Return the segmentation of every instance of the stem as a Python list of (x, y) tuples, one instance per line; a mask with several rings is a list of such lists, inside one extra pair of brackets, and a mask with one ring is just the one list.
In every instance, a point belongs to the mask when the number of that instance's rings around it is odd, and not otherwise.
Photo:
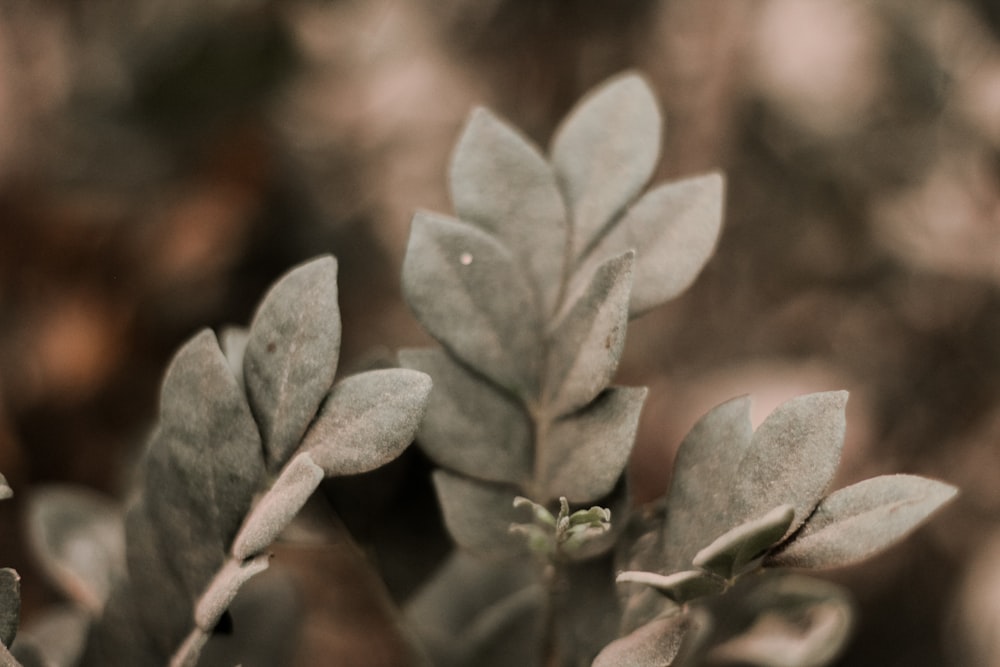
[(196, 666), (202, 650), (210, 637), (210, 634), (195, 626), (177, 651), (171, 658), (169, 665), (171, 667), (194, 667)]

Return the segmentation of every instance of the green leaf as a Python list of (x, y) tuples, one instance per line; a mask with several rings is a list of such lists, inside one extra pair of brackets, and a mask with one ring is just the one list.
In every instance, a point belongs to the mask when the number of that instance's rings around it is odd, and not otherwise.
[(546, 500), (564, 496), (574, 503), (592, 502), (611, 492), (624, 469), (634, 444), (640, 414), (647, 392), (646, 388), (613, 387), (606, 390), (588, 407), (553, 423), (547, 439), (542, 444), (545, 448), (541, 478), (541, 488), (545, 490)]
[(603, 649), (592, 663), (592, 667), (668, 667), (672, 665), (683, 647), (685, 638), (693, 628), (688, 616), (677, 615), (655, 619), (629, 634), (611, 643)]
[(671, 572), (686, 569), (700, 548), (733, 526), (732, 490), (736, 483), (740, 461), (749, 447), (753, 434), (750, 418), (750, 401), (748, 397), (739, 397), (715, 407), (698, 421), (682, 442), (675, 459), (673, 477), (666, 503), (667, 516), (664, 531), (667, 548), (665, 554), (664, 571)]
[(424, 327), (457, 357), (510, 392), (520, 396), (536, 396), (542, 346), (541, 322), (537, 306), (529, 286), (511, 253), (495, 238), (471, 226), (446, 217), (418, 211), (414, 218), (403, 268), (403, 291), (408, 303)]
[(426, 413), (418, 431), (417, 438), (420, 446), (436, 464), (468, 476), (498, 482), (523, 483), (530, 477), (532, 462), (531, 426), (524, 409), (507, 395), (482, 377), (476, 376), (441, 349), (403, 350), (399, 354), (401, 365), (426, 373), (434, 378)]
[(458, 545), (482, 556), (497, 559), (525, 553), (526, 547), (522, 537), (510, 533), (511, 524), (530, 522), (531, 513), (521, 507), (513, 507), (513, 499), (518, 495), (517, 490), (511, 487), (481, 482), (438, 469), (432, 475), (446, 525), (449, 532)]
[(779, 551), (767, 558), (766, 565), (809, 568), (827, 568), (848, 565), (865, 559), (891, 546), (919, 526), (932, 514), (955, 497), (957, 489), (950, 485), (913, 475), (888, 475), (869, 479), (837, 491), (823, 499), (798, 533)]
[(846, 427), (845, 408), (848, 396), (847, 391), (834, 391), (801, 396), (787, 401), (772, 412), (754, 433), (751, 445), (743, 457), (735, 486), (736, 518), (741, 522), (762, 514), (780, 505), (789, 504), (795, 508), (795, 515), (788, 532), (794, 531), (814, 509), (824, 494), (838, 467)]
[(712, 648), (707, 657), (714, 663), (752, 665), (756, 667), (821, 667), (833, 661), (849, 637), (852, 624), (852, 610), (841, 589), (830, 583), (793, 575), (785, 575), (760, 584), (739, 604), (744, 608), (739, 611), (751, 621), (746, 630)]
[(728, 580), (742, 573), (745, 568), (784, 536), (794, 517), (794, 508), (789, 505), (782, 505), (772, 510), (761, 517), (744, 523), (728, 531), (696, 554), (692, 561), (693, 565)]
[(617, 368), (624, 346), (628, 317), (629, 294), (632, 284), (633, 252), (627, 252), (602, 264), (594, 274), (586, 290), (575, 299), (568, 311), (556, 327), (550, 339), (546, 379), (549, 409), (553, 415), (565, 415), (586, 405), (608, 386)]
[(169, 546), (166, 557), (181, 576), (192, 599), (197, 597), (222, 562), (226, 551), (240, 525), (265, 474), (259, 436), (248, 406), (212, 333), (205, 329), (180, 349), (167, 370), (162, 389), (159, 425), (151, 441), (146, 463), (145, 496), (150, 519), (160, 533), (162, 543)]
[(721, 229), (724, 181), (720, 173), (712, 173), (661, 185), (642, 196), (600, 242), (579, 270), (579, 275), (589, 275), (603, 261), (630, 249), (637, 251), (634, 282), (631, 295), (630, 314), (634, 317), (676, 297), (690, 286), (713, 253)]
[(648, 84), (638, 75), (631, 73), (613, 78), (595, 89), (581, 100), (565, 119), (555, 133), (551, 148), (552, 162), (569, 207), (573, 228), (574, 258), (584, 255), (616, 216), (620, 214), (642, 189), (650, 178), (659, 156), (662, 119), (653, 93)]
[(68, 597), (93, 614), (98, 615), (111, 592), (112, 587), (125, 568), (124, 518), (117, 504), (105, 497), (82, 487), (48, 485), (35, 488), (30, 495), (27, 515), (28, 537), (38, 562), (49, 579)]
[(337, 296), (337, 262), (332, 256), (324, 256), (297, 267), (282, 277), (266, 294), (253, 318), (245, 351), (244, 372), (247, 394), (262, 435), (269, 469), (278, 469), (298, 446), (303, 435), (333, 383), (338, 360), (341, 337), (341, 326)]
[(233, 542), (232, 553), (239, 560), (250, 558), (265, 550), (294, 518), (324, 478), (324, 470), (314, 462), (309, 452), (301, 452), (285, 465), (277, 479), (246, 517), (243, 525)]
[(553, 311), (561, 276), (567, 239), (566, 212), (551, 166), (536, 148), (515, 130), (488, 111), (481, 108), (472, 113), (452, 156), (449, 182), (456, 215), (463, 221), (475, 224), (501, 241), (530, 273), (545, 313)]
[(431, 388), (431, 379), (427, 374), (409, 369), (393, 368), (365, 372), (346, 378), (335, 386), (306, 435), (302, 446), (329, 477), (364, 473), (381, 466), (398, 457), (412, 441), (425, 411)]
[(664, 575), (651, 572), (633, 571), (622, 572), (616, 578), (617, 583), (637, 583), (650, 586), (676, 603), (681, 604), (694, 599), (720, 593), (726, 588), (726, 581), (715, 575), (699, 570), (688, 570), (668, 575)]
[(0, 643), (9, 648), (17, 633), (20, 614), (20, 577), (16, 571), (10, 568), (2, 568), (0, 572)]

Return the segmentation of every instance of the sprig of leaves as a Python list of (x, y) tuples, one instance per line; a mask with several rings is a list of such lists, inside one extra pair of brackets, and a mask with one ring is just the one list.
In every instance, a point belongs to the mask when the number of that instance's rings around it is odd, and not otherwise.
[(159, 418), (144, 460), (140, 488), (125, 517), (127, 575), (115, 587), (91, 636), (84, 663), (154, 664), (195, 665), (201, 651), (243, 584), (268, 566), (269, 548), (325, 477), (363, 473), (394, 459), (411, 441), (425, 408), (431, 384), (426, 374), (404, 369), (371, 371), (352, 376), (334, 385), (341, 329), (337, 297), (335, 259), (326, 256), (297, 267), (278, 281), (263, 299), (247, 332), (229, 331), (220, 339), (206, 329), (182, 346), (170, 364), (163, 381)]
[[(721, 224), (722, 177), (715, 173), (659, 186), (642, 195), (658, 159), (662, 118), (651, 89), (639, 75), (627, 73), (604, 83), (582, 100), (557, 129), (548, 154), (491, 112), (479, 108), (472, 113), (453, 152), (448, 180), (456, 217), (421, 211), (415, 214), (403, 268), (403, 293), (414, 314), (443, 347), (400, 352), (401, 365), (431, 374), (435, 384), (417, 442), (442, 469), (433, 476), (447, 527), (460, 547), (491, 558), (523, 556), (534, 544), (552, 563), (589, 559), (608, 551), (617, 537), (615, 530), (590, 530), (587, 543), (574, 550), (559, 544), (556, 515), (581, 516), (568, 506), (627, 506), (622, 476), (633, 445), (646, 389), (610, 386), (621, 358), (629, 319), (678, 295), (694, 280), (714, 248)], [(542, 527), (536, 519), (547, 513), (555, 525)], [(626, 512), (615, 510), (615, 519), (624, 527)]]

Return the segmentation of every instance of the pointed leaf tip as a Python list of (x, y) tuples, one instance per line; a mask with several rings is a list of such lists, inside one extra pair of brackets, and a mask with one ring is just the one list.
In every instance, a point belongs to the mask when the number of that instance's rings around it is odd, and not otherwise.
[(948, 484), (913, 475), (887, 475), (870, 479), (836, 491), (821, 501), (813, 514), (782, 550), (768, 558), (766, 565), (819, 569), (845, 566), (858, 562), (889, 548), (914, 530), (955, 497), (958, 489)]
[(738, 575), (767, 549), (772, 546), (784, 536), (794, 517), (794, 508), (789, 505), (782, 505), (756, 519), (744, 523), (727, 532), (697, 553), (692, 561), (693, 565), (728, 580)]

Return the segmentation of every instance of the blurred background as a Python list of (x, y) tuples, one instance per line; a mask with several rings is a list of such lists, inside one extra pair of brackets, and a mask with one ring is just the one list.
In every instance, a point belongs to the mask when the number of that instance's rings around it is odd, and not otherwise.
[[(667, 119), (659, 181), (721, 168), (728, 175), (725, 222), (717, 253), (689, 293), (632, 324), (619, 381), (650, 386), (632, 477), (639, 499), (652, 499), (667, 486), (673, 452), (691, 425), (710, 407), (738, 394), (753, 394), (755, 421), (794, 394), (831, 389), (850, 389), (848, 439), (837, 487), (878, 474), (907, 471), (961, 486), (962, 496), (908, 541), (866, 564), (827, 575), (852, 590), (860, 612), (855, 637), (838, 664), (879, 666), (1000, 665), (1000, 422), (1000, 5), (990, 0), (619, 0), (89, 0), (0, 0), (0, 467), (17, 494), (0, 507), (0, 562), (21, 572), (25, 620), (58, 598), (23, 546), (24, 500), (34, 485), (71, 481), (121, 498), (155, 412), (159, 379), (173, 349), (201, 327), (247, 322), (267, 285), (297, 262), (327, 251), (339, 259), (344, 372), (388, 362), (397, 348), (430, 343), (400, 299), (399, 275), (411, 214), (417, 207), (449, 212), (445, 178), (449, 152), (471, 107), (488, 105), (545, 147), (557, 122), (586, 89), (624, 68), (638, 68), (654, 87)], [(377, 478), (382, 488), (358, 501), (350, 481), (326, 492), (372, 543), (393, 539), (370, 522), (400, 497), (424, 497), (416, 508), (435, 512), (420, 476), (428, 466), (415, 455)], [(344, 595), (318, 602), (305, 630), (308, 643), (376, 659), (359, 647), (376, 612)], [(403, 595), (447, 547), (439, 528), (429, 527), (427, 555), (386, 567), (394, 594)], [(300, 571), (331, 574), (338, 557), (321, 549), (298, 561)], [(329, 617), (346, 629), (331, 639)]]

